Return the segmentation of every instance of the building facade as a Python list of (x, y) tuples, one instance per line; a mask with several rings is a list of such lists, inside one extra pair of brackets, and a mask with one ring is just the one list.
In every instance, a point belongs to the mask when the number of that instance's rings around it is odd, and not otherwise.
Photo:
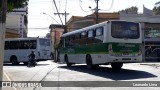
[[(80, 16), (72, 16), (67, 23), (67, 32), (68, 32), (78, 29), (82, 28), (96, 24), (96, 13), (93, 13), (93, 14), (82, 17)], [(119, 18), (119, 13), (99, 13), (98, 16), (98, 23), (103, 22), (109, 20), (118, 20)]]
[(8, 13), (7, 12), (6, 23), (6, 33), (5, 38), (14, 38), (27, 37), (28, 27), (28, 6), (25, 6), (27, 7), (16, 9), (15, 8), (12, 12)]
[(50, 30), (50, 34), (51, 42), (52, 50), (55, 62), (56, 61), (58, 61), (58, 50), (60, 42), (60, 39), (64, 31), (64, 25), (54, 24), (52, 24), (49, 26)]
[[(140, 13), (136, 14), (132, 14), (120, 13), (99, 13), (98, 16), (99, 17), (98, 20), (99, 23), (102, 22), (109, 20), (125, 20), (129, 21), (140, 22), (143, 30), (153, 29), (157, 29), (160, 30), (160, 15), (154, 15), (152, 11), (152, 10), (147, 9), (144, 5), (143, 8), (143, 13), (139, 14)], [(94, 12), (93, 14), (85, 16), (85, 17), (72, 16), (67, 23), (67, 28), (68, 28), (67, 30), (68, 32), (78, 29), (86, 27), (91, 25), (96, 24), (96, 15)]]

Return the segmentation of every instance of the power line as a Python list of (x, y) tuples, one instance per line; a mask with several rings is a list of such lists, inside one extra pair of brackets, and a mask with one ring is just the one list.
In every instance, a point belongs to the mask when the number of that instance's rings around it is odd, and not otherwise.
[(53, 13), (54, 12), (55, 12), (53, 4), (55, 3), (51, 0), (52, 2)]
[(82, 11), (86, 12), (90, 12), (92, 10), (87, 11), (82, 8), (82, 0), (79, 0), (79, 5)]
[[(55, 0), (53, 0), (54, 4), (56, 8), (57, 13), (59, 13)], [(59, 14), (58, 15), (60, 20), (63, 26), (63, 24), (62, 20)]]
[(61, 11), (61, 1), (59, 0), (59, 11)]
[(66, 12), (68, 2), (66, 1), (68, 0), (66, 0), (65, 5), (65, 10)]
[(59, 22), (50, 15), (45, 13), (42, 13), (46, 15), (47, 15), (53, 19), (55, 21), (57, 21), (55, 22), (59, 24)]

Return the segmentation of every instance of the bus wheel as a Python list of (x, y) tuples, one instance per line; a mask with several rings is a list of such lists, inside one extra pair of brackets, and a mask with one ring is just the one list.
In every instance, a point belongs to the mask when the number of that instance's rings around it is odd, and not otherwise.
[(88, 69), (92, 69), (93, 67), (92, 63), (92, 59), (90, 55), (87, 55), (86, 60), (87, 67)]
[(69, 63), (68, 58), (68, 57), (69, 56), (65, 55), (65, 61), (67, 65), (67, 67), (69, 67), (73, 64)]
[(120, 63), (116, 62), (115, 63), (111, 63), (112, 69), (116, 70), (120, 70), (122, 68), (123, 64), (123, 63), (118, 62)]
[(15, 65), (19, 64), (19, 62), (17, 62), (17, 57), (16, 56), (12, 56), (11, 58), (11, 62), (14, 66)]

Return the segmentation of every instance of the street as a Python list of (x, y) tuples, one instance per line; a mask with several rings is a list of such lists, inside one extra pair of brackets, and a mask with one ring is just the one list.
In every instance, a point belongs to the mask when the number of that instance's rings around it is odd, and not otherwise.
[[(122, 90), (126, 89), (137, 90), (141, 89), (142, 90), (158, 90), (160, 89), (159, 82), (155, 83), (155, 82), (152, 83), (159, 85), (157, 86), (138, 87), (134, 86), (130, 87), (124, 84), (130, 83), (130, 81), (143, 81), (143, 83), (148, 83), (148, 81), (159, 81), (160, 79), (160, 63), (132, 63), (124, 64), (122, 68), (122, 70), (116, 71), (112, 70), (110, 66), (111, 65), (101, 65), (100, 67), (93, 70), (88, 70), (85, 65), (77, 65), (70, 67), (68, 67), (64, 64), (60, 64), (52, 62), (54, 61), (47, 60), (49, 61), (42, 61), (37, 63), (39, 64), (35, 67), (31, 67), (29, 68), (22, 64), (18, 66), (14, 66), (10, 64), (4, 64), (4, 70), (3, 68), (4, 73), (3, 77), (3, 81), (37, 81), (41, 83), (41, 82), (45, 81), (49, 83), (49, 85), (45, 87), (29, 87), (31, 88), (25, 87), (14, 87), (16, 88), (10, 87), (3, 87), (3, 90), (76, 90), (107, 90), (105, 89), (114, 90)], [(113, 81), (128, 81), (128, 82), (117, 83), (115, 82), (115, 84), (114, 83)], [(66, 84), (65, 81), (68, 81), (69, 84)], [(58, 83), (59, 81), (59, 85), (55, 86), (57, 85), (54, 83)], [(98, 83), (94, 81), (102, 81)], [(117, 84), (120, 84), (118, 85), (114, 85)], [(74, 81), (76, 82), (71, 82)], [(104, 86), (106, 85), (107, 87)]]

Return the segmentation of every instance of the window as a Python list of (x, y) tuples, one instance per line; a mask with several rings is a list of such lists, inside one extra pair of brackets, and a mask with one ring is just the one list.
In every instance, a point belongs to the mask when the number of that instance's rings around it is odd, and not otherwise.
[(80, 33), (76, 33), (78, 34), (75, 34), (75, 39), (80, 39), (80, 35), (81, 37)]
[(94, 29), (96, 30), (96, 36), (102, 36), (103, 34), (103, 27), (98, 28)]
[(11, 49), (10, 48), (10, 46), (8, 45), (10, 45), (9, 41), (5, 41), (5, 50)]
[(94, 31), (93, 30), (89, 30), (88, 33), (88, 37), (93, 37), (94, 35)]
[(81, 34), (81, 38), (86, 38), (87, 34), (86, 32), (82, 32)]
[(96, 28), (95, 31), (95, 35), (94, 42), (97, 43), (103, 43), (103, 27), (98, 27), (100, 28)]
[(65, 46), (69, 46), (70, 41), (70, 37), (68, 36), (66, 37), (65, 38)]
[(120, 21), (114, 21), (113, 23), (112, 21), (111, 32), (112, 37), (117, 38), (123, 38), (134, 39), (138, 39), (140, 36), (139, 30), (140, 32), (139, 28), (139, 24), (137, 23), (130, 22)]
[(71, 35), (71, 41), (75, 40), (75, 35)]
[(29, 40), (23, 40), (25, 41), (20, 41), (19, 44), (19, 49), (29, 49)]
[(30, 46), (29, 44), (30, 48), (31, 49), (36, 49), (36, 43), (37, 45), (36, 40), (30, 40), (30, 44), (29, 42)]
[(40, 46), (41, 45), (46, 46), (50, 46), (50, 39), (39, 39)]
[(10, 43), (10, 47), (8, 48), (13, 49), (18, 49), (19, 43), (19, 41), (10, 41), (9, 45)]

